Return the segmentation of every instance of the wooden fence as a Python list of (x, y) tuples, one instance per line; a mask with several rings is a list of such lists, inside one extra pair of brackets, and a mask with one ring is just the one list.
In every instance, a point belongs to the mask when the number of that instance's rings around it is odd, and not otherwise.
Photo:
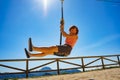
[[(31, 72), (34, 72), (34, 70), (45, 66), (53, 63), (56, 63), (56, 67), (57, 66), (55, 70), (51, 70), (39, 71), (40, 72), (45, 72), (45, 71), (49, 72), (53, 71), (57, 71), (58, 76), (60, 74), (60, 70), (65, 70), (76, 69), (80, 69), (84, 72), (85, 72), (87, 68), (99, 68), (106, 69), (107, 67), (116, 66), (120, 67), (120, 54), (116, 55), (112, 55), (96, 56), (87, 56), (77, 57), (73, 57), (57, 58), (50, 58), (34, 59), (12, 59), (0, 60), (0, 66), (5, 68), (14, 69), (12, 70), (22, 71), (17, 73), (26, 73), (26, 78), (30, 77), (29, 76), (28, 74)], [(18, 62), (16, 63), (21, 62), (25, 62), (26, 68), (26, 69), (17, 68), (15, 67), (6, 65), (1, 62)], [(32, 68), (28, 68), (30, 67), (29, 63), (31, 62), (29, 61), (51, 61), (43, 64), (39, 64), (41, 65)], [(61, 69), (60, 63), (62, 63), (77, 66), (72, 68), (67, 68)], [(79, 60), (80, 63), (76, 63), (70, 62), (70, 59), (71, 60)], [(101, 63), (99, 64), (91, 65), (96, 62), (98, 61)], [(109, 61), (109, 63), (105, 63), (105, 61)], [(94, 59), (93, 58), (95, 59), (91, 61), (91, 60), (88, 59)], [(67, 61), (65, 60), (69, 60), (69, 61)], [(84, 60), (86, 60), (87, 58), (87, 61)]]

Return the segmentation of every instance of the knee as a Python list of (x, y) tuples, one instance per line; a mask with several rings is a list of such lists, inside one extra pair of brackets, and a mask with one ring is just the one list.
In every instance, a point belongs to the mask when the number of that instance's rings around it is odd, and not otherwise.
[(55, 52), (57, 50), (58, 50), (56, 46), (52, 46), (48, 48), (50, 49), (48, 50)]
[(54, 50), (54, 49), (53, 45), (52, 47), (47, 48), (50, 50)]

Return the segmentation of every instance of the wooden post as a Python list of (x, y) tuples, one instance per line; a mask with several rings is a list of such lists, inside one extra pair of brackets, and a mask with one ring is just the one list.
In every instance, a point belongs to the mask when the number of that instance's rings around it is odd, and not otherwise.
[(104, 57), (102, 56), (101, 56), (102, 68), (105, 69), (104, 60), (103, 61)]
[(29, 61), (27, 59), (26, 62), (26, 78), (28, 78), (29, 69), (28, 71), (29, 64)]
[(118, 55), (117, 57), (119, 66), (120, 66), (120, 60)]
[(83, 58), (81, 58), (82, 63), (82, 67), (84, 73), (85, 71), (85, 67)]
[(57, 63), (57, 74), (59, 75), (60, 74), (59, 63), (59, 59), (56, 59)]

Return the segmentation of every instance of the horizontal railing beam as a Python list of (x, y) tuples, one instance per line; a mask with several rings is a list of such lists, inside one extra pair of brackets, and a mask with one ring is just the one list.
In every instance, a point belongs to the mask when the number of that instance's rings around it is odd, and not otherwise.
[(76, 57), (72, 57), (58, 58), (47, 58), (35, 59), (37, 58), (33, 59), (4, 59), (0, 60), (0, 62), (10, 62), (15, 61), (13, 62), (24, 61), (28, 60), (31, 61), (35, 61), (42, 60), (40, 61), (45, 60), (54, 60), (58, 59), (61, 60), (74, 59), (87, 58), (94, 58), (103, 57), (101, 56), (106, 57), (120, 56), (120, 54), (118, 55), (109, 55), (95, 56), (88, 56)]

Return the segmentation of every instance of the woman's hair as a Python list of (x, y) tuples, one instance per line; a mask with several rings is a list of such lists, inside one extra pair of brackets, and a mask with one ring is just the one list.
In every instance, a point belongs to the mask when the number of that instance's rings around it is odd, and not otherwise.
[(69, 30), (70, 31), (72, 29), (76, 28), (77, 32), (76, 31), (76, 36), (78, 34), (79, 30), (77, 27), (77, 26), (74, 25), (70, 27)]

